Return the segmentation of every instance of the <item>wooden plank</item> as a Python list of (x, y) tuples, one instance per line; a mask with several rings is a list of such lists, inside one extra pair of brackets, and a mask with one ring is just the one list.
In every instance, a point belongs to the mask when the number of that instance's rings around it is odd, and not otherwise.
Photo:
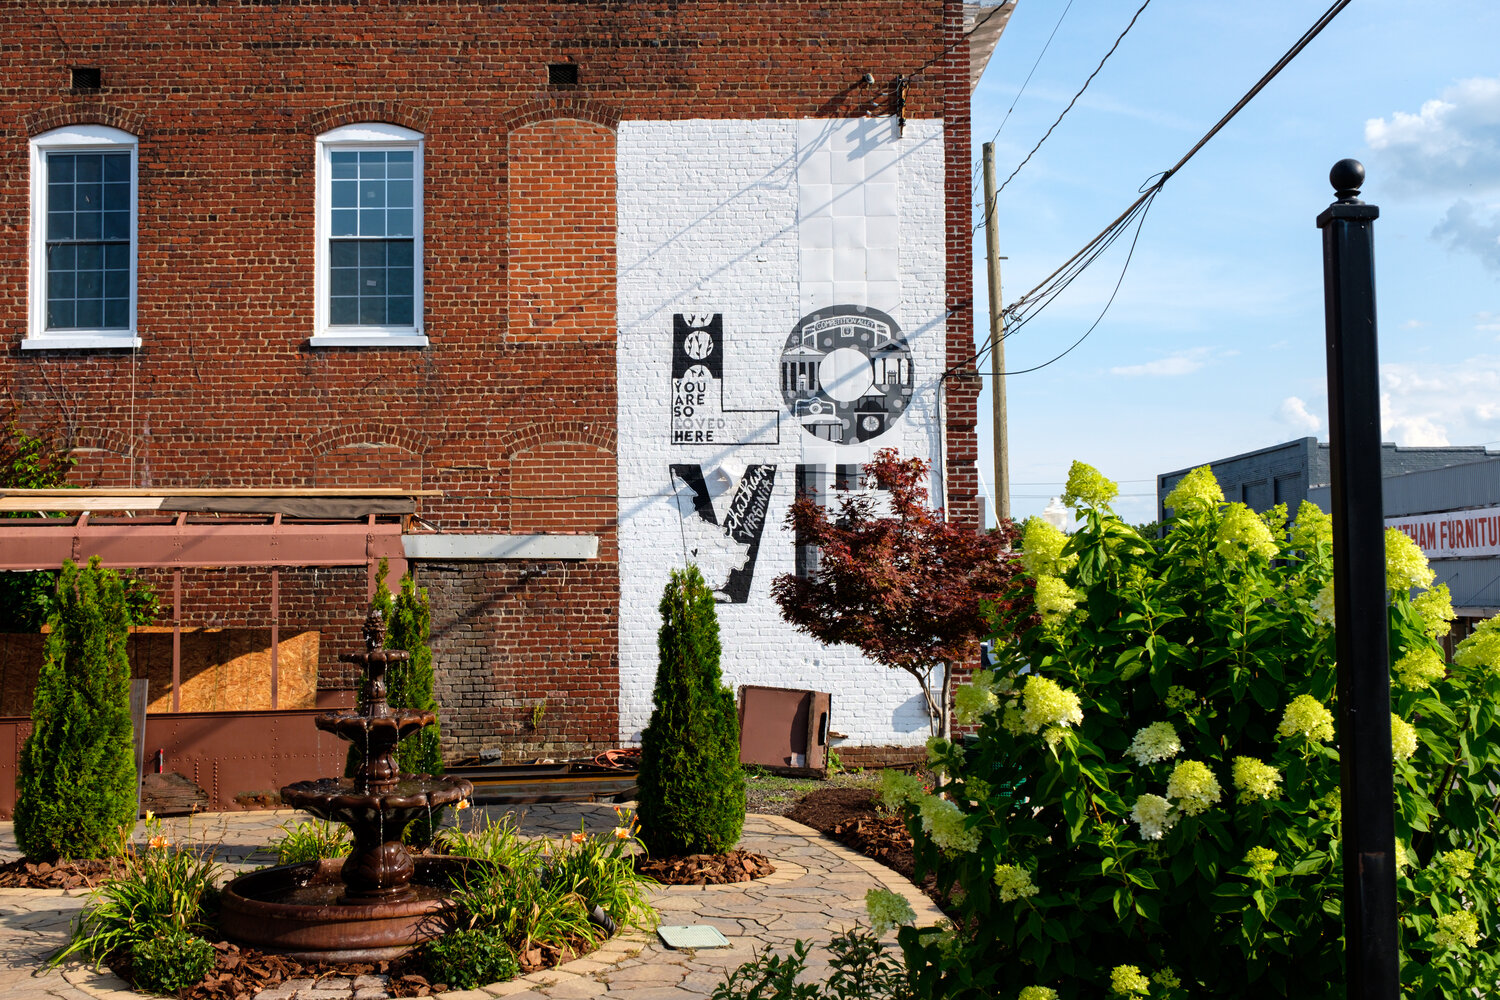
[(315, 497), (444, 497), (442, 490), (412, 490), (396, 488), (323, 488), (304, 487), (275, 489), (257, 488), (134, 488), (112, 489), (104, 488), (0, 489), (0, 497), (20, 496), (43, 497)]

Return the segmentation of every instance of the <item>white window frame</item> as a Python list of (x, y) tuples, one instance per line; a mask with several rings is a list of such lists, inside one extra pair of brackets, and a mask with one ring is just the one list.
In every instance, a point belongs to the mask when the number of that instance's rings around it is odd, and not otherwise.
[[(27, 335), (21, 341), (21, 350), (90, 350), (141, 347), (137, 326), (138, 189), (138, 137), (122, 130), (98, 124), (78, 124), (56, 128), (30, 139), (30, 250), (28, 292), (29, 302)], [(129, 325), (125, 328), (71, 329), (52, 331), (47, 328), (47, 154), (55, 152), (128, 152), (130, 157)]]
[[(424, 165), (422, 133), (387, 123), (369, 122), (338, 127), (322, 134), (316, 139), (315, 306), (314, 332), (309, 341), (310, 347), (428, 347), (423, 318)], [(332, 191), (332, 151), (413, 150), (413, 324), (409, 326), (330, 325), (329, 285)]]

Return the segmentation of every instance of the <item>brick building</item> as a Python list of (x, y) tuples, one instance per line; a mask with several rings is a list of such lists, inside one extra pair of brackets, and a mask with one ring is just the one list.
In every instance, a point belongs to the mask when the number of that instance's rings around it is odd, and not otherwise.
[[(1010, 8), (950, 0), (541, 2), (203, 2), (62, 0), (0, 9), (0, 383), (26, 427), (72, 444), (77, 484), (107, 489), (373, 488), (425, 491), (404, 543), (431, 599), (438, 689), (449, 756), (498, 749), (509, 761), (633, 740), (649, 715), (659, 595), (669, 568), (699, 562), (720, 594), (726, 680), (834, 691), (833, 726), (864, 747), (920, 743), (928, 727), (907, 677), (797, 635), (779, 621), (768, 586), (798, 560), (782, 519), (797, 485), (833, 494), (881, 446), (933, 460), (933, 494), (958, 520), (978, 519), (972, 331), (969, 93)], [(336, 655), (353, 647), (368, 593), (366, 568), (298, 568), (290, 557), (276, 579), (279, 635), (320, 635), (303, 699), (352, 684)], [(267, 570), (195, 566), (180, 571), (179, 629), (267, 627)], [(264, 702), (255, 677), (229, 685), (222, 662), (205, 668), (202, 703), (224, 711)]]

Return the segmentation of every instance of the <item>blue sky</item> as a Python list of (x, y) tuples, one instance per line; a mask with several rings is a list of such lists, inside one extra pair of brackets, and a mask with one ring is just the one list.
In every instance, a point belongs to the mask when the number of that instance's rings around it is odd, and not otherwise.
[[(1155, 475), (1308, 435), (1327, 436), (1320, 235), (1313, 220), (1333, 198), (1327, 170), (1342, 157), (1360, 158), (1368, 169), (1364, 199), (1382, 209), (1375, 229), (1384, 437), (1403, 445), (1500, 443), (1500, 6), (1493, 0), (1356, 0), (1166, 186), (1152, 207), (1118, 297), (1095, 332), (1069, 355), (1043, 370), (1007, 379), (1013, 515), (1039, 514), (1076, 457), (1122, 483), (1116, 510), (1133, 522), (1153, 519)], [(1325, 11), (1325, 1), (1153, 0), (1079, 102), (997, 201), (1005, 303), (1033, 287), (1129, 205), (1146, 179), (1177, 161)], [(973, 99), (974, 153), (1004, 125), (995, 143), (1001, 181), (1045, 132), (1140, 5), (1134, 0), (1075, 0), (1020, 99), (1017, 93), (1067, 0), (1021, 0)], [(1006, 344), (1006, 367), (1014, 371), (1042, 363), (1069, 346), (1098, 317), (1124, 262), (1125, 239)], [(982, 230), (975, 237), (976, 335), (988, 332)], [(979, 424), (982, 476), (993, 484), (988, 377)]]

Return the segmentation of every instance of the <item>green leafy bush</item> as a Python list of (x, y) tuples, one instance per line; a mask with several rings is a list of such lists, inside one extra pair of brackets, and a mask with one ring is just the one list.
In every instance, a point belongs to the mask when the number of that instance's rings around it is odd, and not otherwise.
[(438, 833), (437, 848), (442, 852), (453, 856), (478, 860), (492, 867), (521, 869), (538, 867), (541, 862), (542, 843), (526, 839), (520, 834), (518, 826), (509, 813), (497, 820), (484, 813), (480, 813), (467, 831), (460, 826), (445, 828)]
[(715, 988), (710, 1000), (903, 1000), (908, 994), (906, 973), (900, 962), (883, 948), (878, 937), (867, 930), (855, 928), (833, 938), (829, 945), (829, 972), (822, 984), (797, 981), (806, 971), (809, 946), (800, 939), (793, 944), (791, 954), (783, 957), (765, 949), (730, 973), (726, 981)]
[(120, 829), (134, 825), (137, 787), (129, 698), (130, 669), (126, 654), (129, 620), (124, 587), (118, 574), (102, 567), (96, 556), (82, 569), (69, 560), (61, 571), (32, 708), (33, 731), (24, 743), (19, 764), (20, 782), (14, 817), (17, 842), (27, 857), (43, 860), (98, 857), (118, 850)]
[(745, 814), (745, 780), (739, 761), (739, 732), (733, 693), (721, 683), (719, 635), (713, 595), (696, 566), (672, 573), (660, 603), (659, 660), (650, 722), (643, 734), (639, 775), (640, 838), (652, 854), (668, 856), (728, 851), (740, 838)]
[(340, 823), (321, 819), (313, 819), (299, 824), (295, 827), (280, 826), (281, 835), (271, 841), (270, 846), (277, 855), (277, 863), (282, 865), (340, 857), (349, 854), (352, 838), (349, 828)]
[(74, 925), (69, 943), (50, 959), (54, 965), (75, 954), (97, 963), (120, 951), (133, 953), (137, 946), (173, 930), (189, 936), (207, 931), (210, 923), (207, 907), (213, 903), (219, 869), (207, 847), (174, 847), (162, 833), (160, 821), (148, 815), (146, 848), (125, 845), (123, 874), (105, 880), (92, 894), (90, 903)]
[[(957, 715), (980, 728), (968, 752), (942, 740), (929, 745), (934, 766), (951, 776), (947, 797), (926, 794), (909, 779), (887, 777), (886, 800), (905, 804), (921, 867), (936, 871), (941, 887), (959, 886), (951, 929), (904, 927), (898, 935), (920, 997), (1013, 998), (1248, 996), (1344, 997), (1342, 875), (1329, 518), (1305, 503), (1288, 532), (1284, 507), (1262, 517), (1224, 498), (1206, 468), (1194, 471), (1166, 501), (1176, 511), (1163, 538), (1145, 538), (1109, 511), (1113, 485), (1077, 462), (1067, 490), (1084, 523), (1069, 539), (1037, 520), (1026, 525), (1023, 554), (1041, 621), (996, 644), (1001, 667), (957, 692)], [(1445, 665), (1438, 642), (1453, 615), (1446, 588), (1435, 588), (1421, 552), (1403, 534), (1387, 532), (1398, 878), (1404, 996), (1454, 999), (1496, 992), (1500, 952), (1477, 943), (1495, 932), (1497, 865), (1495, 724), (1500, 687), (1500, 621), (1484, 623)]]
[(210, 942), (178, 926), (168, 928), (157, 937), (137, 942), (132, 949), (132, 977), (137, 987), (154, 993), (170, 995), (198, 984), (216, 965), (215, 950)]
[(423, 963), (430, 980), (456, 990), (471, 990), (488, 984), (510, 980), (519, 974), (520, 968), (514, 953), (499, 930), (491, 927), (456, 930), (430, 942), (423, 948)]
[(479, 861), (469, 866), (463, 885), (455, 890), (453, 897), (460, 925), (468, 928), (494, 930), (518, 955), (538, 945), (560, 947), (579, 937), (593, 944), (601, 939), (602, 931), (590, 922), (584, 899), (566, 881), (550, 878), (546, 867), (505, 868)]

